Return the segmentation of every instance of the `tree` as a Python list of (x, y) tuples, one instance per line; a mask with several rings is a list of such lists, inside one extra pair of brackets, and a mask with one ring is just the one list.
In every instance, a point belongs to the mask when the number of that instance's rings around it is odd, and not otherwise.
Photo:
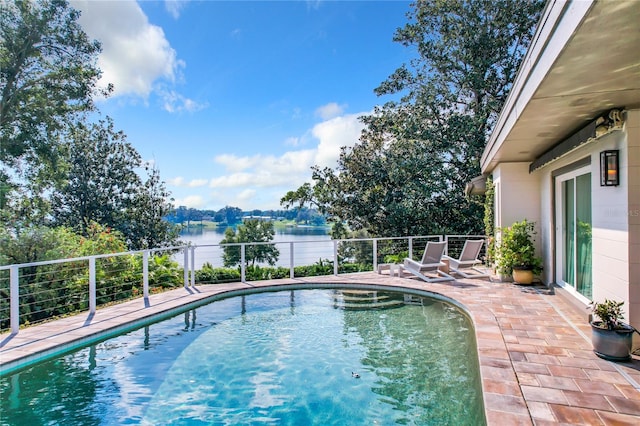
[(159, 170), (146, 165), (145, 170), (149, 175), (144, 183), (135, 194), (131, 207), (126, 213), (126, 218), (122, 228), (131, 249), (146, 249), (174, 245), (178, 242), (180, 228), (165, 219), (173, 209), (169, 193), (166, 189), (165, 183), (160, 178)]
[[(101, 74), (96, 61), (101, 48), (99, 42), (89, 40), (78, 23), (79, 12), (69, 7), (65, 0), (46, 0), (42, 1), (0, 1), (0, 209), (18, 206), (25, 209), (30, 203), (11, 202), (10, 194), (25, 196), (37, 199), (47, 188), (47, 183), (53, 181), (58, 168), (60, 134), (69, 124), (85, 113), (94, 109), (93, 97), (99, 93), (96, 84)], [(34, 203), (43, 208), (41, 200)], [(23, 218), (19, 210), (15, 217)], [(100, 92), (106, 95), (110, 89)], [(23, 185), (25, 179), (30, 185)]]
[[(112, 120), (108, 118), (89, 125), (78, 123), (69, 138), (67, 149), (67, 162), (69, 166), (66, 181), (52, 195), (52, 214), (54, 223), (72, 228), (77, 232), (85, 236), (94, 222), (117, 230), (122, 233), (131, 249), (150, 248), (173, 243), (177, 238), (177, 233), (173, 225), (163, 219), (173, 208), (168, 200), (169, 195), (166, 190), (157, 170), (144, 165), (138, 152), (126, 141), (126, 137), (122, 131), (116, 131)], [(145, 171), (150, 174), (145, 182), (140, 176), (140, 170), (143, 166)]]
[(125, 212), (130, 209), (135, 195), (141, 184), (135, 169), (141, 165), (141, 159), (138, 153), (127, 141), (123, 132), (115, 130), (112, 119), (91, 124), (78, 123), (69, 137), (67, 161), (69, 165), (69, 169), (66, 180), (52, 196), (52, 211), (55, 223), (65, 225), (84, 235), (91, 224), (95, 222), (113, 227), (125, 219)]
[[(249, 219), (237, 227), (237, 232), (232, 228), (227, 228), (225, 232), (225, 238), (221, 240), (221, 244), (260, 242), (269, 242), (273, 240), (274, 234), (273, 222), (256, 219)], [(272, 266), (277, 262), (279, 254), (279, 250), (273, 244), (257, 244), (246, 246), (245, 257), (245, 264), (255, 266), (256, 262), (261, 263), (265, 262)], [(241, 263), (241, 251), (240, 246), (229, 246), (223, 248), (223, 263), (225, 267), (237, 265)]]
[(214, 216), (214, 222), (224, 223), (228, 225), (232, 225), (237, 223), (241, 221), (242, 215), (242, 211), (239, 207), (234, 207), (226, 206), (218, 211)]
[(543, 5), (541, 0), (524, 1), (508, 0), (424, 0), (416, 2), (408, 15), (409, 23), (397, 30), (393, 40), (413, 49), (419, 54), (408, 64), (403, 64), (374, 91), (380, 96), (394, 95), (400, 98), (374, 109), (374, 114), (361, 118), (366, 126), (358, 143), (351, 149), (343, 148), (336, 169), (313, 167), (314, 186), (307, 185), (287, 194), (280, 202), (285, 205), (314, 203), (335, 222), (345, 221), (353, 230), (366, 229), (373, 235), (394, 236), (439, 233), (482, 233), (482, 202), (464, 197), (464, 185), (480, 173), (480, 158), (490, 131), (504, 102), (533, 33)]

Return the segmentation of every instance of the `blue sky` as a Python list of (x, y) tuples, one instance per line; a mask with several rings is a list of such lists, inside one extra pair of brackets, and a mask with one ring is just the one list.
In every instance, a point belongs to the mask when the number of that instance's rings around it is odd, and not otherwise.
[(403, 1), (140, 1), (84, 1), (70, 2), (82, 12), (80, 23), (90, 37), (101, 41), (104, 48), (98, 62), (104, 74), (100, 84), (114, 83), (114, 95), (98, 104), (102, 114), (111, 116), (145, 160), (154, 162), (178, 206), (217, 210), (227, 205), (244, 209), (280, 209), (279, 200), (287, 192), (311, 180), (311, 165), (335, 167), (341, 146), (352, 146), (358, 139), (362, 126), (357, 118), (390, 99), (377, 97), (372, 91), (399, 66), (412, 58), (411, 50), (392, 41), (394, 31), (406, 23), (411, 3)]

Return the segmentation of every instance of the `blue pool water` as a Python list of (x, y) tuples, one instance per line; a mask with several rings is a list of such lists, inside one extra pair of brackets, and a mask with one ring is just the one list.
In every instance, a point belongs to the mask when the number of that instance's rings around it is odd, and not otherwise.
[(469, 319), (453, 305), (433, 299), (386, 292), (334, 290), (298, 290), (256, 294), (221, 300), (0, 378), (0, 425), (62, 424), (67, 425), (165, 424), (178, 425), (464, 425), (485, 424), (476, 348)]

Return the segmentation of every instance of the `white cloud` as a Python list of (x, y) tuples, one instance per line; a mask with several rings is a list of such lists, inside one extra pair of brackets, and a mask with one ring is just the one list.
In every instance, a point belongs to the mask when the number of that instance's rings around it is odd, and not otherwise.
[[(78, 0), (72, 2), (72, 6), (82, 12), (79, 22), (90, 38), (99, 40), (102, 45), (102, 52), (98, 59), (98, 65), (103, 72), (100, 85), (105, 88), (111, 82), (114, 86), (113, 96), (128, 95), (147, 99), (158, 81), (164, 81), (173, 84), (181, 79), (181, 70), (185, 67), (185, 63), (177, 58), (176, 52), (167, 40), (161, 27), (151, 24), (139, 5), (134, 1), (100, 1)], [(188, 109), (186, 99), (182, 100), (182, 109)]]
[(324, 120), (327, 120), (336, 117), (340, 115), (345, 111), (346, 105), (338, 105), (337, 103), (333, 102), (320, 107), (316, 109), (315, 114)]
[[(213, 177), (209, 180), (208, 191), (203, 200), (204, 207), (218, 209), (228, 205), (239, 207), (245, 210), (279, 208), (279, 199), (289, 191), (294, 190), (304, 183), (311, 181), (311, 167), (315, 165), (322, 167), (336, 167), (341, 147), (346, 146), (350, 147), (357, 143), (363, 126), (357, 118), (367, 113), (360, 113), (332, 118), (315, 125), (304, 137), (309, 138), (317, 144), (313, 149), (290, 150), (280, 155), (259, 154), (248, 156), (240, 156), (233, 154), (218, 155), (214, 160), (222, 174)], [(189, 186), (183, 178), (177, 178), (170, 182), (182, 188)], [(198, 189), (182, 190), (180, 192), (196, 193)], [(202, 178), (191, 182), (201, 182)]]
[(162, 101), (163, 109), (169, 113), (182, 112), (196, 112), (205, 108), (209, 105), (207, 104), (201, 104), (185, 97), (174, 90), (159, 89), (158, 93)]
[(208, 180), (206, 179), (193, 179), (195, 180), (192, 180), (186, 185), (191, 188), (197, 187), (200, 187), (205, 186), (208, 182)]
[(166, 180), (166, 183), (169, 185), (180, 187), (185, 186), (184, 183), (185, 181), (183, 177), (174, 177), (176, 178), (171, 178)]
[(256, 191), (252, 189), (247, 189), (245, 190), (240, 192), (237, 196), (237, 200), (244, 202), (250, 200), (255, 197), (256, 193)]
[(298, 146), (301, 142), (302, 139), (299, 137), (289, 137), (284, 141), (285, 146), (290, 146), (294, 147)]
[(176, 198), (173, 204), (178, 207), (181, 206), (185, 206), (189, 208), (201, 208), (205, 207), (205, 202), (202, 196), (198, 195), (189, 195), (182, 198)]
[(210, 188), (235, 188), (248, 186), (263, 187), (273, 187), (298, 181), (308, 179), (315, 156), (315, 150), (300, 150), (287, 152), (279, 157), (268, 155), (257, 155), (249, 157), (240, 157), (228, 154), (216, 157), (215, 161), (223, 166), (231, 173), (211, 179)]
[(208, 183), (208, 179), (194, 179), (188, 182), (182, 177), (175, 177), (166, 181), (167, 184), (178, 187), (182, 187), (195, 188), (204, 186)]
[(350, 147), (355, 145), (358, 141), (364, 126), (358, 119), (358, 117), (368, 113), (360, 113), (336, 117), (318, 124), (312, 129), (313, 136), (317, 138), (319, 142), (315, 159), (315, 164), (321, 167), (335, 167), (336, 163), (339, 158), (341, 147), (345, 146)]
[(215, 157), (214, 160), (217, 163), (225, 167), (226, 170), (232, 172), (240, 172), (244, 170), (249, 169), (261, 160), (259, 156), (245, 157), (241, 157), (231, 154), (223, 154)]
[(175, 19), (178, 19), (182, 10), (186, 6), (187, 0), (165, 0), (165, 8), (170, 15)]
[(310, 10), (317, 10), (319, 9), (322, 2), (322, 0), (308, 0), (306, 1), (307, 5), (307, 9)]

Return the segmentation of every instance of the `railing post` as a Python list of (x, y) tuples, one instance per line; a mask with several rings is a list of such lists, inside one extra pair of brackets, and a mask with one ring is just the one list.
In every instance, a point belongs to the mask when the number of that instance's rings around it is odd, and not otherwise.
[(146, 299), (150, 298), (149, 297), (149, 270), (148, 266), (149, 260), (149, 250), (145, 250), (143, 253), (143, 297)]
[(10, 271), (10, 314), (11, 334), (18, 334), (20, 322), (19, 317), (19, 270), (18, 266), (11, 266)]
[(192, 246), (191, 249), (191, 287), (195, 287), (195, 250), (196, 246)]
[(448, 255), (449, 240), (449, 236), (447, 235), (444, 236), (444, 241), (446, 242), (444, 251), (444, 255)]
[(377, 244), (378, 240), (374, 238), (373, 241), (373, 270), (374, 272), (377, 271)]
[(334, 275), (338, 276), (338, 240), (335, 240), (333, 241), (334, 245)]
[(290, 278), (293, 279), (295, 275), (294, 272), (294, 243), (290, 241)]
[(96, 259), (95, 257), (90, 257), (89, 260), (89, 308), (90, 314), (95, 314), (96, 310), (96, 267), (95, 263)]
[(189, 261), (189, 252), (188, 247), (185, 247), (184, 252), (183, 271), (184, 269), (184, 289), (188, 288), (189, 284), (189, 267), (188, 269)]
[(245, 245), (243, 242), (241, 245), (241, 282), (244, 283), (246, 282), (246, 274), (245, 255)]
[(413, 238), (411, 237), (409, 237), (408, 246), (408, 257), (411, 259), (413, 259)]

